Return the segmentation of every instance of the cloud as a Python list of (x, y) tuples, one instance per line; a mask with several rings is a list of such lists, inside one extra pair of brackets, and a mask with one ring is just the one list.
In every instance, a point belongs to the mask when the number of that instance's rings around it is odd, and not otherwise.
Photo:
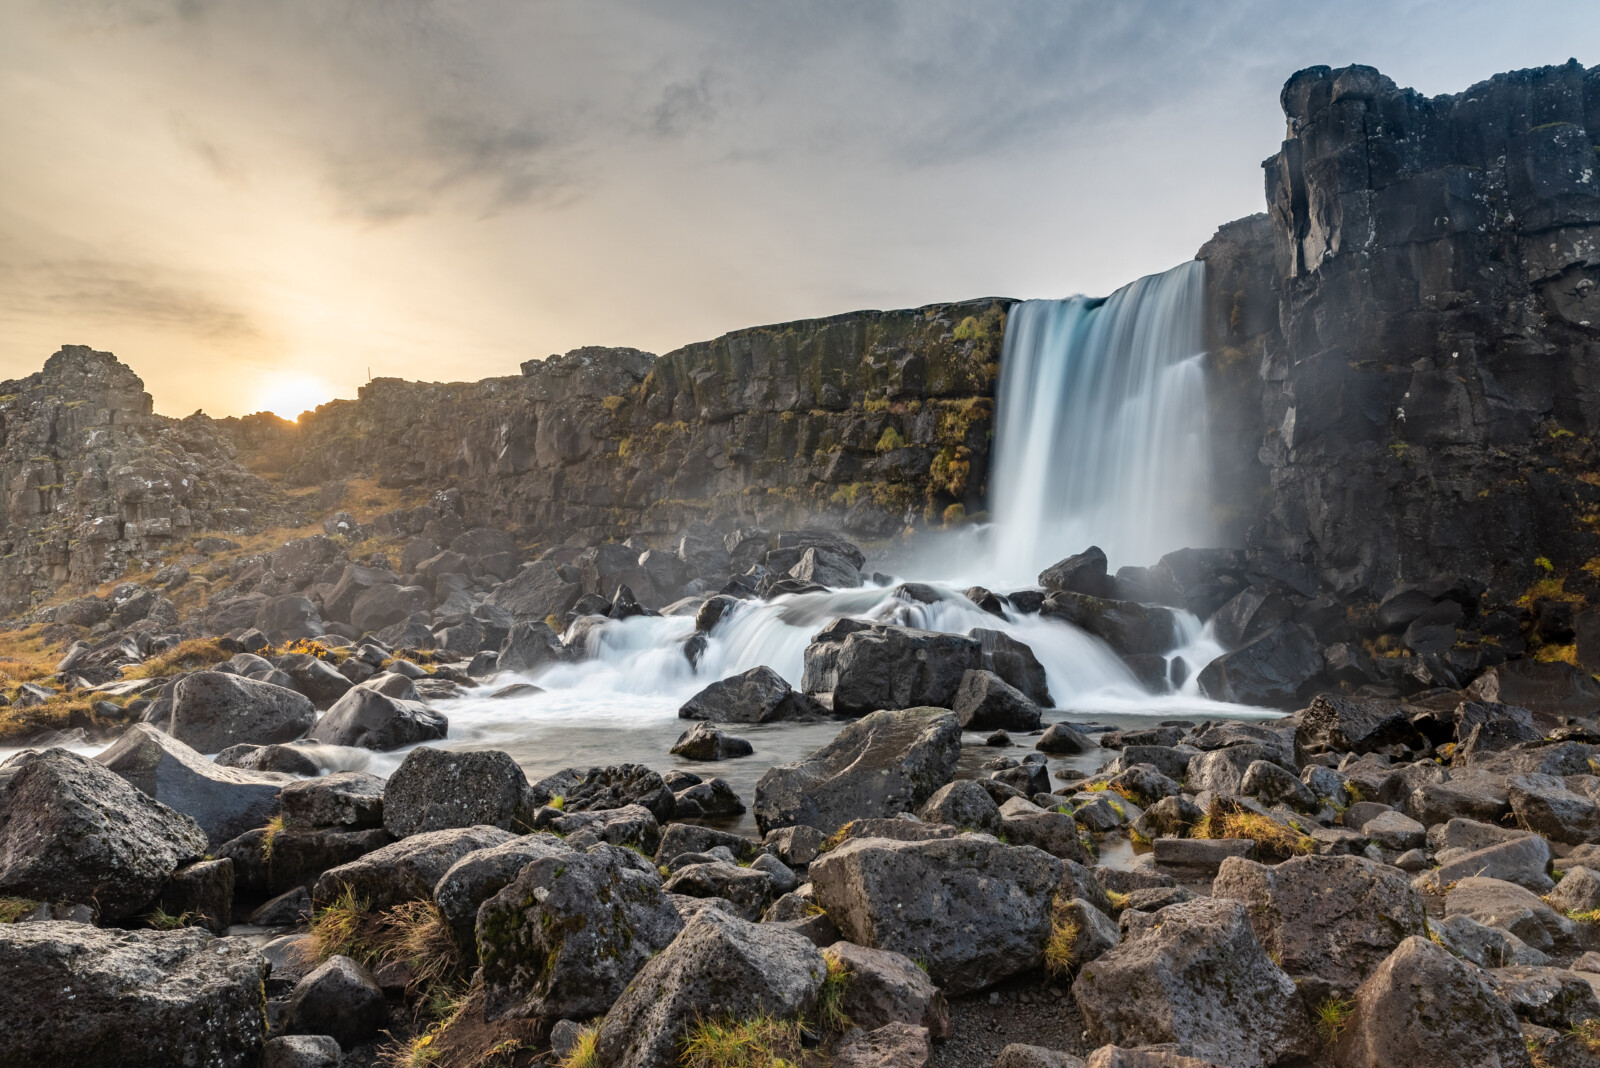
[(247, 314), (207, 291), (203, 285), (155, 265), (83, 258), (59, 261), (25, 261), (0, 263), (0, 318), (23, 319), (44, 318), (91, 327), (133, 321), (160, 329), (171, 330), (204, 341), (260, 341), (264, 330)]

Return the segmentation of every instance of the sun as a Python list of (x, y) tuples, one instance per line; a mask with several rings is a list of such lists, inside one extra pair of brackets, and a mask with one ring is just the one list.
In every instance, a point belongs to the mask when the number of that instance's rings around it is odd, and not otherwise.
[(274, 374), (263, 378), (256, 402), (256, 410), (270, 412), (284, 419), (295, 421), (300, 414), (332, 399), (333, 390), (322, 380), (313, 376)]

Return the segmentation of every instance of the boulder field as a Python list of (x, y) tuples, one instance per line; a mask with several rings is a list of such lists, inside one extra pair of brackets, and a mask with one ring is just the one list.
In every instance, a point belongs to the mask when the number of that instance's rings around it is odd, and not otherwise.
[[(958, 526), (985, 508), (995, 385), (1009, 300), (989, 299), (754, 328), (658, 357), (629, 349), (581, 349), (478, 384), (378, 382), (295, 423), (158, 417), (138, 378), (109, 354), (69, 345), (34, 375), (0, 385), (0, 603), (19, 654), (49, 657), (3, 691), (0, 744), (21, 749), (0, 765), (0, 1065), (563, 1065), (567, 1068), (722, 1068), (740, 1061), (805, 1066), (1353, 1068), (1600, 1065), (1600, 544), (1597, 540), (1600, 331), (1600, 72), (1572, 64), (1501, 75), (1457, 95), (1425, 98), (1362, 66), (1297, 72), (1282, 91), (1289, 136), (1266, 165), (1267, 213), (1224, 226), (1207, 246), (1206, 363), (1222, 547), (1192, 547), (1113, 572), (1096, 546), (1057, 562), (1029, 589), (969, 589), (960, 597), (995, 623), (946, 634), (911, 625), (951, 593), (876, 570), (921, 529)], [(685, 677), (705, 674), (670, 753), (698, 771), (615, 762), (530, 778), (511, 754), (452, 735), (453, 699), (516, 700), (592, 654), (614, 623), (675, 618), (672, 658)], [(1116, 729), (1056, 710), (1040, 657), (1001, 621), (1077, 627), (1155, 695), (1180, 689), (1263, 710), (1257, 719), (1176, 718)], [(881, 591), (896, 609), (875, 619), (811, 618), (800, 673), (706, 671), (709, 636), (756, 606), (827, 589)], [(833, 737), (741, 790), (716, 770), (759, 752), (762, 733), (804, 727)], [(1206, 664), (1170, 657), (1192, 616), (1224, 650)]]

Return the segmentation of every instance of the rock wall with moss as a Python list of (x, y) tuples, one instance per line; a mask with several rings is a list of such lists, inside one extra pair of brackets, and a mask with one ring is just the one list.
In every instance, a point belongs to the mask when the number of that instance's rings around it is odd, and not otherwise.
[(952, 524), (981, 511), (985, 497), (995, 389), (1008, 300), (987, 299), (901, 311), (865, 312), (742, 330), (657, 357), (631, 349), (588, 348), (523, 364), (523, 375), (471, 383), (415, 383), (381, 378), (362, 388), (357, 400), (325, 404), (292, 429), (252, 428), (254, 450), (288, 453), (287, 482), (305, 486), (364, 474), (392, 486), (459, 487), (472, 521), (501, 526), (546, 544), (571, 536), (587, 539), (677, 533), (691, 521), (783, 525), (820, 521), (867, 538), (889, 536), (911, 526)]

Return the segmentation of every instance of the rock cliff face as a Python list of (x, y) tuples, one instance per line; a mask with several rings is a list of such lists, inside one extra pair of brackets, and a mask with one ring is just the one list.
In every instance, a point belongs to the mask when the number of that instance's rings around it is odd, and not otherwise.
[(14, 611), (65, 583), (87, 587), (119, 576), (130, 566), (151, 566), (164, 550), (193, 531), (242, 529), (271, 500), (271, 487), (236, 463), (234, 446), (212, 420), (200, 413), (179, 421), (155, 415), (141, 379), (109, 353), (68, 345), (47, 360), (42, 370), (24, 379), (0, 382), (0, 475), (5, 491), (0, 510), (0, 609)]
[[(1575, 63), (1500, 75), (1456, 95), (1426, 98), (1367, 67), (1313, 68), (1294, 74), (1281, 93), (1289, 130), (1281, 151), (1265, 163), (1269, 217), (1227, 226), (1204, 252), (1215, 274), (1212, 326), (1218, 364), (1259, 372), (1258, 443), (1270, 491), (1262, 495), (1250, 539), (1256, 548), (1301, 565), (1348, 600), (1377, 599), (1397, 583), (1466, 576), (1488, 584), (1491, 601), (1513, 601), (1536, 582), (1591, 598), (1600, 590), (1600, 456), (1593, 441), (1600, 429), (1600, 72)], [(1238, 459), (1247, 435), (1231, 439)]]
[(288, 434), (290, 484), (308, 485), (361, 473), (392, 486), (459, 487), (469, 522), (513, 529), (532, 542), (676, 533), (693, 520), (790, 525), (816, 518), (866, 536), (894, 534), (909, 523), (936, 522), (983, 508), (995, 381), (1008, 301), (991, 299), (902, 311), (866, 312), (739, 331), (658, 357), (632, 349), (589, 348), (524, 364), (522, 377), (435, 385), (382, 378), (362, 388), (358, 400), (325, 404)]

